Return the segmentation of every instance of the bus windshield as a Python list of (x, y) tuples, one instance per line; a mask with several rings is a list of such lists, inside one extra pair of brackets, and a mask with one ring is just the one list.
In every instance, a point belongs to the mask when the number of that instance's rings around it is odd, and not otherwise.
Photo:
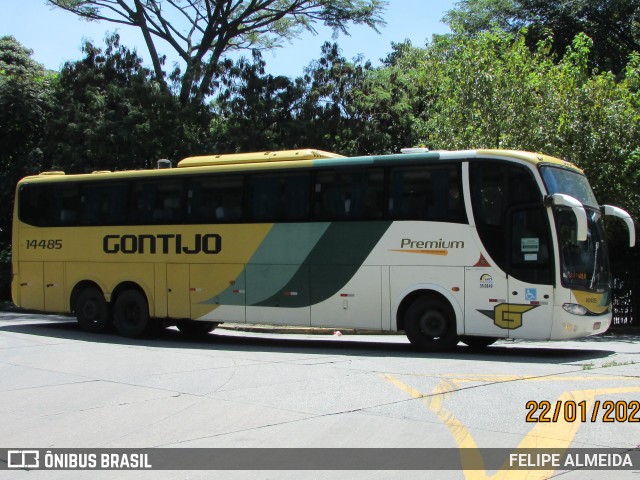
[(585, 176), (577, 172), (561, 168), (548, 166), (543, 166), (539, 168), (549, 195), (557, 193), (569, 195), (575, 198), (585, 206), (598, 208), (598, 204), (594, 194)]
[(557, 208), (554, 212), (556, 226), (560, 245), (561, 275), (563, 286), (570, 288), (595, 292), (603, 292), (609, 290), (611, 286), (611, 275), (607, 251), (604, 247), (604, 236), (600, 210), (587, 208), (588, 226), (588, 236), (586, 241), (582, 242), (576, 241), (576, 223), (575, 216), (569, 208)]
[(586, 241), (580, 242), (576, 241), (576, 218), (569, 208), (556, 208), (554, 214), (560, 247), (561, 271), (562, 284), (566, 287), (581, 290), (600, 292), (608, 291), (611, 286), (611, 275), (607, 251), (604, 247), (604, 232), (602, 222), (602, 215), (592, 190), (586, 178), (579, 173), (557, 167), (543, 166), (540, 170), (547, 189), (550, 194), (558, 193), (570, 195), (580, 201), (585, 207), (588, 220), (588, 236)]

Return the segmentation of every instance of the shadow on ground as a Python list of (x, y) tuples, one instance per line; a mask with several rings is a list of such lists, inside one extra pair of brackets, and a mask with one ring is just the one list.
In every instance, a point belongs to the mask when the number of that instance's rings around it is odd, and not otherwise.
[(86, 342), (158, 348), (197, 349), (212, 349), (224, 351), (267, 352), (280, 352), (315, 355), (347, 355), (383, 357), (428, 358), (441, 359), (550, 364), (589, 361), (615, 355), (616, 352), (600, 348), (590, 348), (590, 345), (599, 345), (603, 342), (618, 341), (637, 343), (640, 337), (622, 339), (618, 336), (590, 337), (578, 340), (585, 348), (564, 348), (561, 342), (540, 342), (502, 342), (482, 350), (471, 349), (461, 344), (449, 352), (421, 352), (414, 350), (408, 342), (398, 343), (397, 338), (387, 335), (362, 337), (345, 335), (338, 338), (331, 336), (306, 336), (281, 334), (276, 337), (271, 334), (259, 333), (244, 333), (240, 335), (221, 329), (197, 338), (188, 338), (173, 328), (163, 330), (152, 338), (128, 339), (111, 332), (99, 334), (82, 331), (73, 318), (60, 316), (42, 316), (43, 321), (36, 321), (30, 316), (15, 312), (3, 312), (0, 316), (0, 332), (6, 332), (50, 338)]

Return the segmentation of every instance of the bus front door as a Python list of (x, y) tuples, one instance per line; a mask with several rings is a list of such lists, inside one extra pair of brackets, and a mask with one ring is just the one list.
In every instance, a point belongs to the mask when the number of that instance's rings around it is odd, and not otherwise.
[(505, 326), (509, 327), (509, 338), (548, 339), (551, 332), (553, 313), (553, 251), (550, 238), (548, 212), (542, 205), (529, 205), (513, 209), (509, 216), (509, 231), (511, 236), (509, 245), (508, 270), (509, 313), (505, 319)]

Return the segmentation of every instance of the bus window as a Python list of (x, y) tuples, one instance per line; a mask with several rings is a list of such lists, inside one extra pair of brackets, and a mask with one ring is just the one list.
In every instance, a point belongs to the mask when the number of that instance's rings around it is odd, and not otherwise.
[(52, 205), (51, 201), (53, 186), (45, 184), (25, 184), (20, 187), (19, 194), (19, 208), (18, 212), (20, 220), (27, 224), (35, 226), (48, 226), (53, 225), (52, 212), (51, 214)]
[(182, 179), (172, 179), (168, 180), (142, 180), (134, 183), (132, 194), (131, 224), (173, 224), (182, 223), (183, 215), (183, 198), (182, 191), (183, 183)]
[(507, 255), (506, 257), (507, 211), (514, 206), (541, 202), (541, 194), (530, 171), (523, 167), (503, 162), (482, 160), (470, 163), (471, 195), (474, 215), (477, 231), (487, 251), (500, 268), (506, 271)]
[(55, 186), (53, 190), (53, 194), (52, 203), (53, 207), (52, 216), (52, 224), (58, 226), (73, 226), (78, 224), (79, 218), (80, 197), (79, 190), (79, 186), (75, 184), (62, 183)]
[(128, 186), (126, 182), (109, 182), (97, 183), (87, 182), (82, 185), (81, 208), (80, 224), (87, 226), (114, 225), (125, 224), (128, 212), (127, 200)]
[(511, 237), (509, 274), (521, 281), (537, 284), (553, 284), (553, 273), (551, 259), (552, 251), (550, 244), (549, 226), (547, 212), (543, 206), (517, 208), (510, 212), (510, 223)]
[(338, 170), (321, 172), (317, 174), (315, 179), (314, 218), (321, 221), (342, 220), (356, 220), (379, 219), (384, 216), (384, 173), (382, 169), (371, 169), (358, 171), (342, 171)]
[(281, 174), (255, 175), (251, 177), (249, 190), (250, 220), (257, 222), (280, 222), (303, 221), (308, 220), (310, 215), (310, 200), (309, 195), (310, 173)]
[(459, 171), (458, 167), (454, 165), (444, 165), (440, 166), (412, 166), (392, 168), (390, 175), (390, 189), (389, 208), (390, 218), (397, 220), (424, 220), (462, 223), (466, 222)]
[(211, 176), (202, 178), (194, 178), (189, 181), (188, 192), (187, 223), (232, 223), (240, 221), (243, 216), (242, 202), (243, 198), (243, 176)]

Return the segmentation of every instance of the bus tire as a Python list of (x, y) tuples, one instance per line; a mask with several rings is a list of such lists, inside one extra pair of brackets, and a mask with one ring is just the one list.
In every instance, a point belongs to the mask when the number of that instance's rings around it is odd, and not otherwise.
[(182, 320), (177, 323), (177, 328), (183, 335), (193, 337), (204, 336), (211, 332), (216, 328), (218, 324), (214, 322), (200, 321), (186, 320)]
[(75, 301), (74, 309), (79, 326), (85, 331), (97, 333), (103, 332), (109, 327), (109, 316), (108, 305), (102, 292), (96, 287), (90, 286), (83, 289), (79, 292)]
[(113, 317), (116, 330), (123, 336), (131, 338), (138, 338), (145, 334), (150, 324), (148, 304), (143, 294), (136, 290), (125, 290), (117, 296), (113, 310)]
[(494, 337), (470, 336), (461, 336), (461, 341), (469, 347), (473, 349), (483, 349), (491, 345), (499, 339)]
[(449, 350), (456, 346), (459, 340), (456, 330), (455, 314), (450, 304), (443, 298), (437, 295), (424, 295), (411, 303), (406, 312), (404, 323), (405, 332), (412, 345), (423, 351), (442, 351)]

